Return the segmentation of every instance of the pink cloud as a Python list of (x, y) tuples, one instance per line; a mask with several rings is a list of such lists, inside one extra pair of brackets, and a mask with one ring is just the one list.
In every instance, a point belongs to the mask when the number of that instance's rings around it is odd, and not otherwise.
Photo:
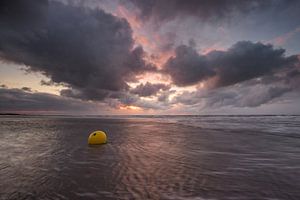
[(274, 44), (279, 46), (283, 45), (289, 40), (293, 37), (300, 32), (300, 27), (298, 27), (292, 31), (288, 32), (283, 35), (279, 36), (272, 40)]

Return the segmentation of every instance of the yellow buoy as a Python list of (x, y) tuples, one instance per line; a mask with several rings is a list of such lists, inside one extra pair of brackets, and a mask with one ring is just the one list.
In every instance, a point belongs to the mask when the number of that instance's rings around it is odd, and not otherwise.
[(89, 136), (88, 140), (88, 144), (93, 145), (99, 144), (103, 144), (107, 143), (107, 137), (105, 133), (106, 132), (100, 131), (96, 131), (92, 132)]

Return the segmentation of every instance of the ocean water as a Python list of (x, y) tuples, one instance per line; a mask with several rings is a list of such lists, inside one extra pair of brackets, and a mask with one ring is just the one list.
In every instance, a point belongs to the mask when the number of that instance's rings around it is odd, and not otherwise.
[[(291, 199), (300, 200), (300, 116), (121, 116), (72, 117), (54, 116), (1, 116), (0, 121), (0, 199), (101, 199), (176, 199), (180, 200), (229, 199), (245, 200), (250, 199)], [(109, 141), (107, 145), (90, 146), (86, 144), (90, 132), (98, 129), (106, 131)]]

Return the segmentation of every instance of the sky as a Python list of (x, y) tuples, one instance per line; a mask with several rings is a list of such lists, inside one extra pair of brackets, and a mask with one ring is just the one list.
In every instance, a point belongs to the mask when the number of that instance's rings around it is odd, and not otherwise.
[(93, 115), (135, 115), (160, 114), (219, 115), (288, 114), (300, 114), (300, 1), (292, 0), (252, 0), (248, 1), (230, 0), (54, 0), (1, 0), (0, 8), (0, 113), (49, 114)]

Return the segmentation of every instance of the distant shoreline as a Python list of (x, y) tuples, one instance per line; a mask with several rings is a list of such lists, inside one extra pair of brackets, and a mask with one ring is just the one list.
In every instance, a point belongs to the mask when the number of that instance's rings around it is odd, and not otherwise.
[(225, 116), (230, 117), (248, 116), (246, 117), (256, 116), (300, 116), (300, 114), (259, 114), (251, 115), (233, 114), (225, 115), (227, 114), (221, 115), (222, 114), (200, 115), (202, 114), (196, 115), (172, 115), (85, 115), (65, 114), (42, 114), (18, 113), (0, 113), (0, 116), (60, 116), (79, 117), (155, 117), (183, 117), (187, 116), (192, 117), (219, 117), (217, 116), (223, 117)]
[(28, 114), (24, 114), (14, 113), (0, 113), (0, 115), (26, 115)]

